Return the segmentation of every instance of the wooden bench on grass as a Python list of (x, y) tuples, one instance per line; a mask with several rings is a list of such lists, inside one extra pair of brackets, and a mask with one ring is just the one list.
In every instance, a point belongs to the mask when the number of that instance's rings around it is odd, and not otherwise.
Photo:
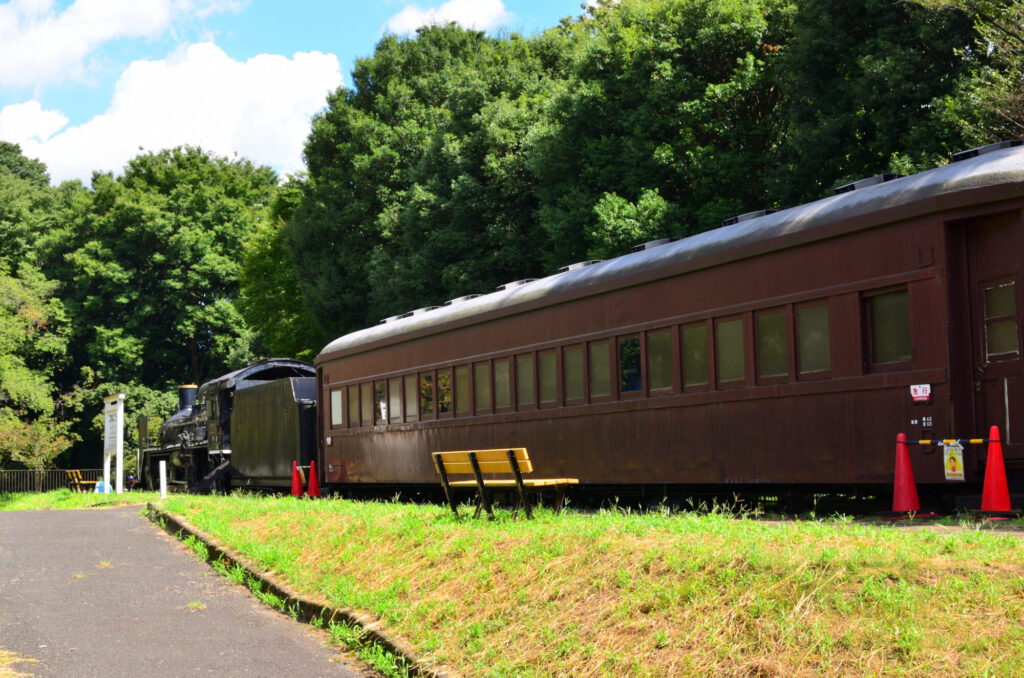
[[(513, 515), (517, 513), (520, 506), (524, 507), (527, 517), (532, 518), (531, 508), (527, 498), (529, 493), (549, 489), (556, 490), (556, 512), (560, 512), (568, 486), (578, 484), (578, 478), (524, 478), (523, 474), (532, 472), (533, 468), (526, 448), (504, 448), (496, 449), (465, 451), (442, 451), (432, 453), (435, 467), (440, 476), (447, 500), (454, 513), (458, 515), (457, 506), (454, 499), (454, 490), (461, 488), (476, 488), (478, 501), (474, 517), (478, 516), (483, 508), (493, 518), (489, 489), (495, 488), (515, 490), (517, 500)], [(450, 476), (473, 475), (473, 480), (452, 480)], [(500, 478), (484, 477), (484, 475), (503, 474), (511, 477)]]
[(97, 480), (84, 480), (79, 469), (66, 470), (67, 479), (68, 478), (70, 489), (81, 492), (91, 492), (95, 490), (95, 487), (98, 482)]

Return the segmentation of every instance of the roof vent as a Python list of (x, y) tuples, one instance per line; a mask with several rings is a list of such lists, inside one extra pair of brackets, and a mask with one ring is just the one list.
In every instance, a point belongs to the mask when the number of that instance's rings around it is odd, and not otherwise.
[(778, 210), (773, 209), (766, 209), (749, 212), (723, 220), (721, 225), (724, 226), (732, 225), (740, 222), (771, 214)]
[(405, 314), (403, 315), (397, 315), (382, 319), (378, 322), (381, 325), (396, 321), (410, 314)]
[(526, 279), (518, 280), (501, 285), (496, 288), (496, 291), (503, 291), (518, 287), (535, 281), (535, 278), (528, 278)]
[(557, 269), (557, 273), (563, 273), (579, 269), (599, 263), (600, 263), (604, 260), (598, 259), (590, 260), (573, 263), (573, 264), (561, 267)]
[(470, 294), (455, 298), (444, 302), (443, 306), (449, 306), (461, 303), (482, 296), (479, 294)]
[(681, 238), (675, 237), (669, 237), (671, 238), (666, 238), (654, 240), (631, 247), (631, 252), (638, 252), (643, 251), (679, 240)]
[(957, 162), (998, 150), (1024, 145), (1024, 140), (1010, 140), (997, 142), (983, 146), (958, 152), (952, 155), (951, 162)]
[(396, 319), (402, 319), (425, 313), (439, 308), (438, 306), (427, 306), (429, 307), (424, 307), (399, 315)]
[(850, 192), (858, 189), (862, 189), (903, 177), (905, 175), (888, 173), (878, 175), (863, 179), (838, 187), (834, 189), (834, 195)]

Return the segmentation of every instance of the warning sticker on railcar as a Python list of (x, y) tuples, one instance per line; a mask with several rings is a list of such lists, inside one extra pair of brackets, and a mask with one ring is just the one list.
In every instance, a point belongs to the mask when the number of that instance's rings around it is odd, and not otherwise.
[(943, 454), (945, 479), (964, 481), (963, 447), (958, 441), (953, 443), (943, 445)]
[(910, 386), (910, 388), (913, 402), (926, 402), (930, 401), (931, 388), (931, 384), (916, 384)]

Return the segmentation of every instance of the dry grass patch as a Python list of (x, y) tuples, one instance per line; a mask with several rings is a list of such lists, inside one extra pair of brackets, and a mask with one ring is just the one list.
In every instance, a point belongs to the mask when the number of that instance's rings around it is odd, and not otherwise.
[(13, 668), (13, 664), (36, 663), (38, 660), (22, 657), (13, 652), (0, 648), (0, 678), (29, 678), (32, 674), (18, 672)]
[(234, 497), (228, 498), (175, 498), (164, 505), (290, 581), (295, 588), (338, 605), (371, 611), (430, 658), (473, 675), (517, 676), (810, 675), (1023, 675), (1024, 669), (1024, 552), (1020, 538), (987, 531), (915, 532), (852, 524), (848, 521), (765, 523), (718, 514), (542, 514), (533, 521), (455, 519), (442, 508), (395, 504)]

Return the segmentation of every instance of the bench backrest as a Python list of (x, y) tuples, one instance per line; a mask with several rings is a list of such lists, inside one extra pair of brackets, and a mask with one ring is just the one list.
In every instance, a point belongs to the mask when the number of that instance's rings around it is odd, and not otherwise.
[(441, 464), (443, 464), (445, 473), (449, 475), (458, 474), (474, 474), (470, 453), (475, 453), (481, 473), (509, 473), (513, 472), (508, 456), (509, 449), (511, 450), (521, 473), (528, 473), (533, 471), (526, 448), (502, 448), (496, 449), (461, 451), (444, 451), (432, 453), (436, 472), (441, 473)]

